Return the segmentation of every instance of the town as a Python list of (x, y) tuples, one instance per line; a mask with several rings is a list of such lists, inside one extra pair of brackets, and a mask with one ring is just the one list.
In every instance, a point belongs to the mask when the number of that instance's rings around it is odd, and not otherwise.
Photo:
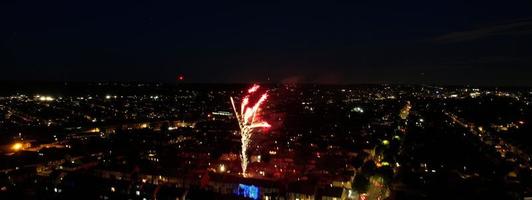
[(484, 198), (521, 199), (532, 194), (530, 143), (532, 90), (528, 88), (471, 87), (415, 85), (334, 85), (299, 84), (264, 84), (269, 96), (261, 110), (263, 119), (272, 127), (256, 129), (247, 150), (249, 162), (246, 173), (241, 173), (241, 133), (229, 97), (241, 101), (249, 84), (187, 84), (93, 82), (89, 83), (56, 83), (36, 88), (21, 86), (12, 92), (6, 90), (0, 100), (0, 153), (0, 197), (71, 199), (81, 196), (91, 199), (296, 199), (453, 199), (479, 199)]

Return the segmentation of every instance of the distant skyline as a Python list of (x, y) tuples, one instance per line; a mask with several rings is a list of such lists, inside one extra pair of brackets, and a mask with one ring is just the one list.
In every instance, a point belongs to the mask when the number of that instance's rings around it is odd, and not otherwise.
[(96, 1), (82, 2), (11, 1), (0, 3), (0, 65), (3, 69), (0, 80), (93, 81), (153, 81), (172, 82), (182, 73), (186, 82), (203, 83), (282, 82), (354, 84), (363, 83), (402, 83), (460, 85), (499, 85), (532, 86), (532, 1), (490, 2), (433, 2), (429, 1), (328, 3), (259, 3), (231, 4), (200, 2), (170, 3), (121, 1), (103, 2)]

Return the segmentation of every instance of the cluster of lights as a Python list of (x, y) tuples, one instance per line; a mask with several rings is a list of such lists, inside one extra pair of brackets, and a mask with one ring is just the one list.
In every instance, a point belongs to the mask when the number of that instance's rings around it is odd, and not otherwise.
[(56, 99), (51, 96), (43, 96), (37, 95), (36, 98), (40, 101), (52, 101)]
[(105, 98), (106, 99), (116, 98), (115, 99), (119, 96), (113, 95), (115, 96), (110, 95), (106, 95)]
[(11, 148), (13, 151), (17, 151), (22, 150), (24, 146), (23, 143), (17, 142), (18, 143), (14, 143), (11, 147)]
[(363, 108), (359, 107), (356, 107), (352, 109), (352, 112), (363, 113), (364, 113), (364, 112)]

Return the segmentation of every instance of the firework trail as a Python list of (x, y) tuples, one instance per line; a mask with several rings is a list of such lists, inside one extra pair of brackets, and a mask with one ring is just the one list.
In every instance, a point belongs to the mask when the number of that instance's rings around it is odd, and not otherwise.
[(254, 94), (258, 90), (260, 86), (256, 84), (249, 88), (246, 95), (243, 99), (240, 106), (240, 112), (238, 112), (233, 98), (230, 97), (231, 102), (239, 125), (241, 137), (241, 161), (242, 173), (245, 178), (247, 166), (249, 162), (247, 154), (247, 148), (250, 142), (252, 134), (256, 128), (269, 128), (270, 124), (264, 121), (260, 120), (258, 115), (260, 110), (260, 106), (268, 98), (267, 92), (263, 93), (254, 105), (250, 106), (250, 96)]

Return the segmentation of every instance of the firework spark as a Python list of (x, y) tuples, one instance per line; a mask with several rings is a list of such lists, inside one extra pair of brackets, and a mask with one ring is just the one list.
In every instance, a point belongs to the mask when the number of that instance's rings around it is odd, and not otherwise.
[(247, 157), (247, 148), (250, 142), (251, 137), (255, 129), (260, 128), (269, 128), (270, 124), (264, 121), (261, 121), (258, 116), (259, 116), (260, 106), (264, 103), (268, 96), (267, 92), (263, 93), (254, 105), (250, 106), (250, 96), (254, 94), (261, 86), (254, 84), (248, 91), (248, 92), (241, 102), (240, 111), (239, 113), (235, 104), (234, 98), (230, 97), (230, 98), (240, 129), (242, 150), (241, 151), (241, 162), (242, 172), (243, 176), (246, 176), (246, 172), (247, 166), (249, 161)]

